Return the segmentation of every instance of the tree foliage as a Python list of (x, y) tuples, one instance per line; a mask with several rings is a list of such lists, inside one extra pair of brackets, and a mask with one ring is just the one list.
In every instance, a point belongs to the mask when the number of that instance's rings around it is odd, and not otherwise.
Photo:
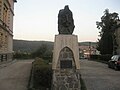
[(42, 44), (39, 48), (38, 50), (37, 50), (33, 53), (32, 54), (33, 57), (37, 57), (42, 58), (46, 60), (47, 58), (47, 60), (51, 60), (52, 58), (52, 48), (48, 47), (50, 46), (46, 44)]
[(118, 13), (113, 12), (115, 13), (109, 13), (109, 9), (107, 9), (104, 11), (104, 15), (101, 17), (101, 21), (99, 23), (98, 21), (96, 22), (97, 28), (101, 30), (99, 33), (100, 33), (100, 39), (98, 39), (98, 48), (97, 48), (100, 52), (102, 54), (113, 54), (113, 50), (114, 51), (117, 49), (115, 48), (117, 44), (116, 41), (114, 33), (115, 31), (118, 27), (117, 22), (119, 19)]

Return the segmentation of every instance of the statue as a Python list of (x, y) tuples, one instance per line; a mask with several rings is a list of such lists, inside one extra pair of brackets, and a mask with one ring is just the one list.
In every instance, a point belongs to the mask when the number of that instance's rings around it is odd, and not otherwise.
[(68, 35), (73, 33), (74, 28), (75, 26), (74, 27), (74, 22), (72, 13), (69, 8), (67, 4), (64, 8), (65, 9), (61, 9), (59, 12), (58, 17), (58, 28), (59, 34), (68, 34)]

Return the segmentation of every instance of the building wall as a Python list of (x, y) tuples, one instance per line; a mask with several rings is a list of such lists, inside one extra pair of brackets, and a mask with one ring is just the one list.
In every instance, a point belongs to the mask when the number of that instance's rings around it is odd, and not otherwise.
[(120, 54), (120, 28), (118, 28), (115, 32), (116, 40), (118, 45), (117, 50), (117, 54)]
[(12, 60), (13, 46), (13, 23), (14, 9), (14, 4), (15, 0), (0, 0), (0, 62), (3, 61), (1, 62), (5, 61)]

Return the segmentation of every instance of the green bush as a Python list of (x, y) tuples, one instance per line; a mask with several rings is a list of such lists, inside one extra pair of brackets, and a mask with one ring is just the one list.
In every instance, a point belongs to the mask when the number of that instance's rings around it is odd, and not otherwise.
[(94, 60), (99, 59), (100, 55), (90, 55), (90, 59)]
[(90, 59), (93, 60), (98, 60), (107, 61), (111, 59), (112, 55), (106, 54), (108, 55), (90, 55)]
[(45, 60), (51, 61), (52, 59), (52, 48), (51, 48), (46, 44), (42, 44), (39, 48), (39, 49), (32, 53), (32, 57), (35, 58), (36, 57), (43, 58)]
[(91, 55), (90, 58), (92, 60), (100, 62), (105, 63), (107, 64), (110, 59), (111, 59), (112, 55), (106, 54), (108, 55)]
[(31, 55), (32, 54), (24, 53), (15, 53), (13, 56), (14, 59), (28, 59), (32, 58)]
[(33, 62), (33, 86), (35, 89), (46, 90), (46, 88), (50, 88), (49, 89), (51, 88), (52, 76), (52, 70), (51, 66), (47, 63), (46, 64), (45, 60), (38, 58)]
[(106, 55), (100, 55), (99, 59), (105, 61), (107, 61), (111, 59), (112, 55), (108, 54)]

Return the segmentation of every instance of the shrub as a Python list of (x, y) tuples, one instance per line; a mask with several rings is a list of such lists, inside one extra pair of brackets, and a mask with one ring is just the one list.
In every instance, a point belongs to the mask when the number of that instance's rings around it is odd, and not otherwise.
[(92, 60), (98, 60), (107, 61), (111, 59), (112, 55), (108, 54), (104, 55), (91, 55), (90, 58)]
[(100, 60), (107, 61), (111, 59), (112, 55), (108, 54), (104, 55), (100, 55)]
[(99, 59), (100, 55), (90, 55), (90, 59), (94, 60)]
[(15, 59), (28, 59), (32, 58), (31, 55), (32, 54), (24, 53), (15, 53), (13, 57)]
[(46, 44), (42, 44), (39, 48), (39, 49), (32, 53), (32, 57), (35, 58), (36, 57), (43, 58), (43, 59), (51, 61), (52, 59), (52, 48), (51, 48)]
[(46, 64), (45, 60), (38, 58), (33, 62), (33, 86), (34, 88), (42, 90), (46, 90), (46, 88), (50, 88), (49, 89), (51, 88), (52, 76), (52, 71), (51, 67), (47, 62)]

